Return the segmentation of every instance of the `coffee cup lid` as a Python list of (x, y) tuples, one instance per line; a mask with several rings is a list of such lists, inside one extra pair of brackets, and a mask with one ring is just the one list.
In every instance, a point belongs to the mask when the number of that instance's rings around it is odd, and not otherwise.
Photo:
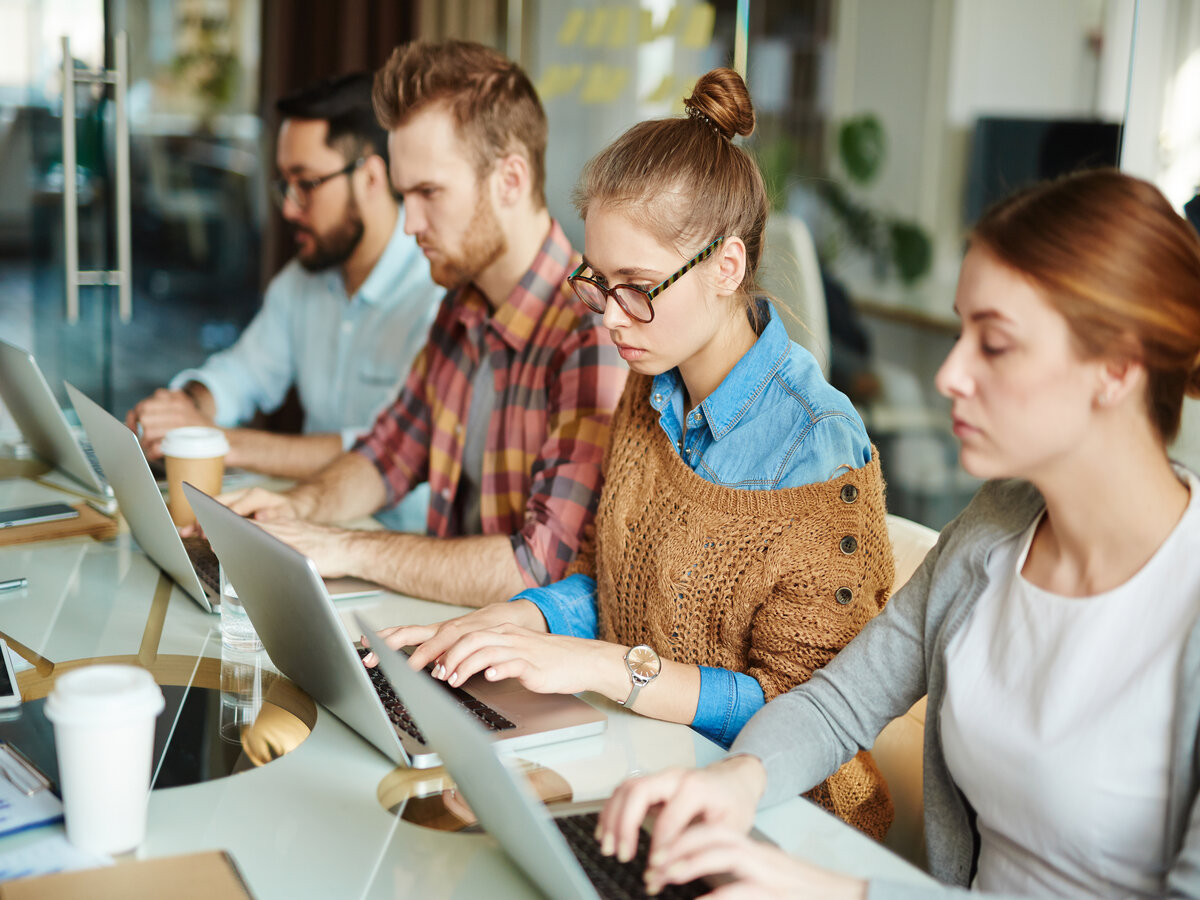
[(204, 459), (224, 456), (230, 451), (228, 440), (220, 429), (206, 426), (187, 426), (169, 430), (160, 442), (162, 455), (183, 459)]
[(45, 716), (54, 723), (71, 724), (89, 724), (112, 723), (145, 716), (157, 716), (165, 706), (161, 690), (149, 671), (135, 666), (112, 664), (97, 664), (74, 669), (58, 677), (44, 707)]

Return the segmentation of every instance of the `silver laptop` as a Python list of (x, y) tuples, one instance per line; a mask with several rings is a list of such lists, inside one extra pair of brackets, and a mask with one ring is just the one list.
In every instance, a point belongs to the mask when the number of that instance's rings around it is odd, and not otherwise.
[(30, 352), (0, 340), (0, 395), (34, 454), (70, 478), (70, 486), (106, 498), (113, 496), (99, 463), (90, 453), (90, 449), (76, 438), (40, 368)]
[[(441, 762), (377, 668), (368, 670), (343, 627), (313, 561), (187, 483), (184, 491), (197, 517), (229, 575), (272, 661), (281, 671), (391, 759), (418, 769), (437, 765)], [(508, 751), (601, 733), (607, 725), (607, 716), (574, 695), (540, 695), (529, 691), (513, 679), (493, 683), (477, 676), (455, 689), (422, 673), (429, 684), (487, 728), (495, 745)]]
[[(386, 676), (430, 742), (441, 754), (444, 764), (484, 829), (491, 834), (527, 877), (549, 898), (646, 897), (642, 878), (649, 837), (643, 833), (641, 854), (627, 864), (600, 855), (593, 835), (597, 816), (588, 813), (552, 818), (524, 781), (503, 764), (480, 727), (446, 698), (435, 682), (412, 670), (404, 656), (372, 640)], [(688, 885), (666, 887), (659, 898), (692, 898), (708, 893), (714, 885), (695, 882)], [(369, 624), (357, 611), (353, 616), (365, 635), (374, 634)]]
[[(121, 510), (137, 543), (150, 559), (172, 578), (189, 596), (211, 613), (219, 607), (220, 594), (218, 560), (205, 537), (181, 538), (171, 518), (164, 500), (135, 434), (126, 426), (68, 382), (66, 389), (103, 468), (108, 476)], [(382, 590), (378, 585), (356, 578), (329, 579), (329, 593), (340, 598), (369, 595)]]

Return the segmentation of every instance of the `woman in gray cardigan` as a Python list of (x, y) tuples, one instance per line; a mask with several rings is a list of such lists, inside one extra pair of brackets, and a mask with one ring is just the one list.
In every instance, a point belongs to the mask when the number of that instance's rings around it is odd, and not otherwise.
[(1200, 896), (1200, 752), (1200, 480), (1168, 459), (1166, 448), (1178, 433), (1183, 395), (1200, 396), (1200, 240), (1152, 185), (1105, 169), (1035, 186), (994, 207), (977, 225), (960, 276), (956, 304), (963, 331), (937, 376), (938, 389), (949, 398), (964, 469), (990, 481), (942, 535), (913, 578), (840, 654), (811, 680), (774, 700), (749, 721), (726, 759), (706, 769), (668, 771), (622, 784), (604, 811), (597, 834), (606, 851), (627, 858), (646, 812), (657, 810), (647, 882), (651, 889), (714, 872), (732, 872), (746, 896), (898, 897), (930, 891), (825, 872), (745, 837), (757, 807), (788, 799), (820, 782), (925, 694), (929, 696), (924, 749), (925, 833), (931, 872), (948, 887), (1019, 896)]

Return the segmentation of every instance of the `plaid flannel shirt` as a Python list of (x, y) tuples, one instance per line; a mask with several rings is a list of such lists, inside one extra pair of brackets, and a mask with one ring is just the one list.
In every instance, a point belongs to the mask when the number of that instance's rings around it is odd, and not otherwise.
[(483, 534), (509, 534), (517, 564), (528, 586), (544, 585), (561, 578), (594, 514), (602, 482), (601, 466), (612, 414), (623, 390), (627, 371), (601, 322), (578, 301), (566, 280), (580, 259), (556, 221), (532, 264), (510, 296), (492, 314), (486, 299), (473, 284), (447, 294), (399, 397), (353, 448), (375, 464), (386, 486), (388, 507), (395, 504), (414, 486), (428, 479), (432, 491), (426, 532), (444, 538), (463, 533), (454, 508), (462, 468), (466, 423), (472, 397), (472, 375), (484, 351), (490, 355), (497, 400), (488, 426), (483, 465), (480, 508)]

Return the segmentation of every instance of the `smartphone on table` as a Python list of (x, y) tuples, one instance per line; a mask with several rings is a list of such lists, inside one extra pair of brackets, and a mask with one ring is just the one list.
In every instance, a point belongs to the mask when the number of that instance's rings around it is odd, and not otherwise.
[(2, 658), (2, 677), (0, 677), (0, 711), (14, 709), (20, 706), (22, 699), (17, 684), (8, 646), (4, 640), (0, 639), (0, 658)]
[(4, 528), (62, 520), (74, 518), (79, 516), (79, 511), (65, 503), (57, 502), (53, 503), (0, 509), (0, 528)]

